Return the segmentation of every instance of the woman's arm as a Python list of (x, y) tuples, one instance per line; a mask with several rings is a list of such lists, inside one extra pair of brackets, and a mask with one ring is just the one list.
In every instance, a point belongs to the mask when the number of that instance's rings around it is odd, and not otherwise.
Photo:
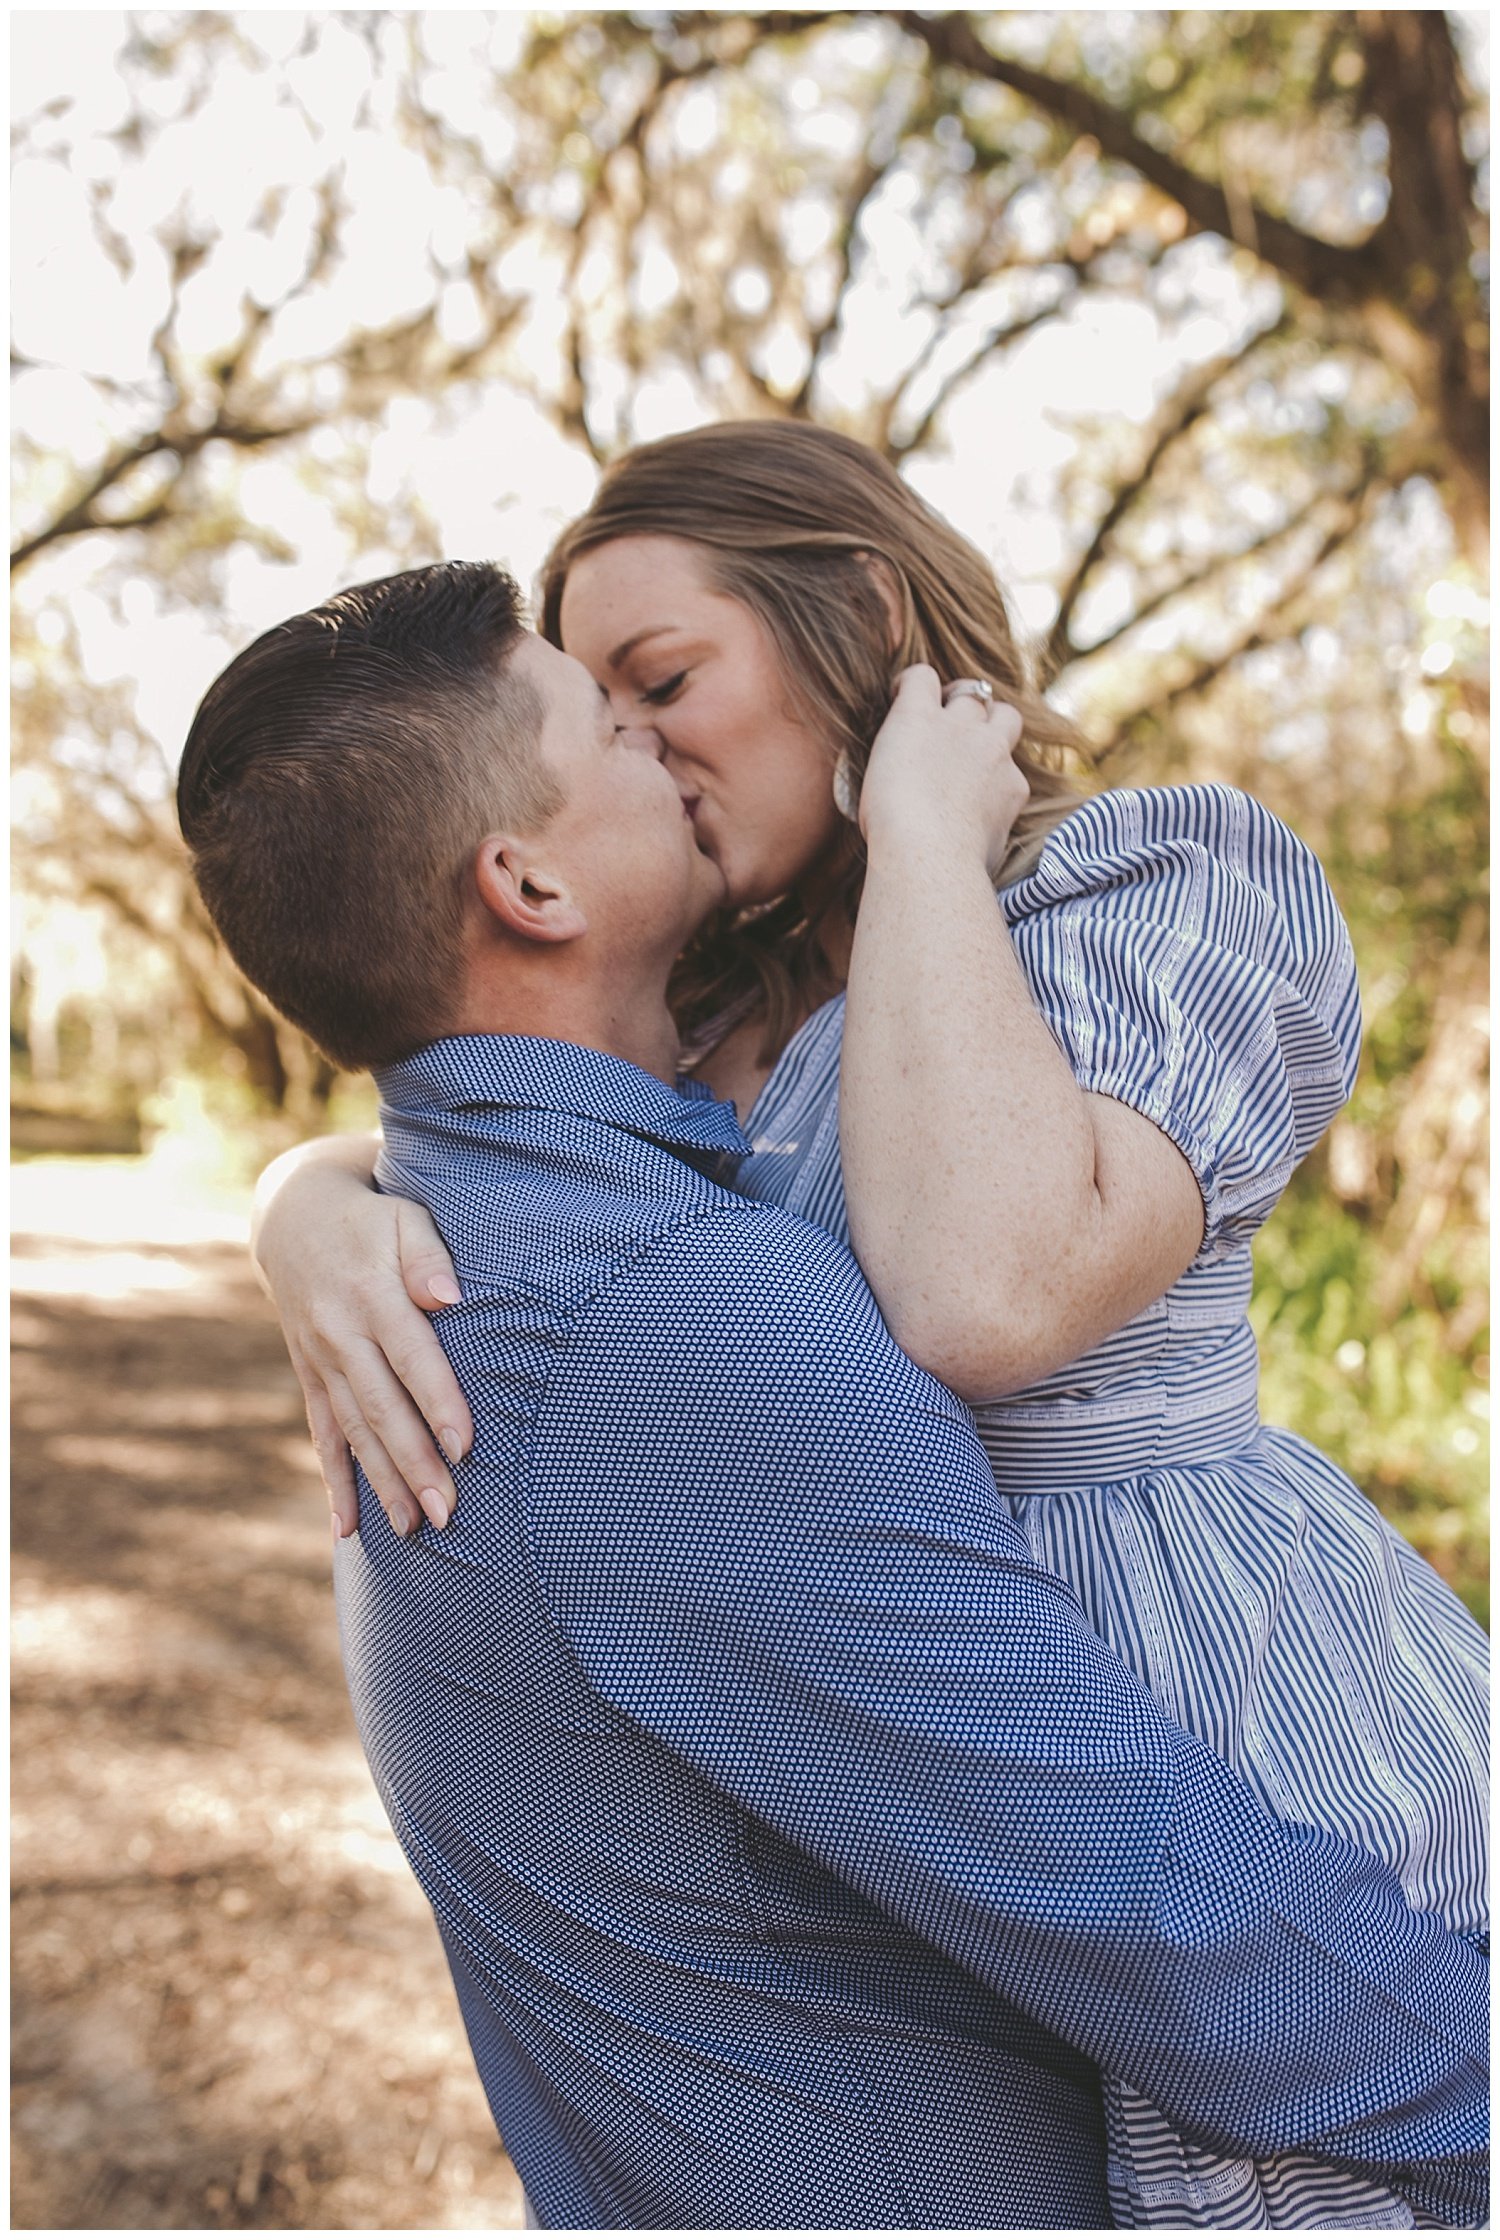
[(907, 1352), (969, 1400), (1018, 1391), (1080, 1355), (1167, 1290), (1192, 1261), (1203, 1239), (1204, 1204), (1187, 1159), (1152, 1122), (1112, 1099), (1083, 1092), (1032, 1000), (990, 875), (1027, 788), (1010, 758), (1020, 730), (1013, 710), (964, 697), (943, 708), (934, 671), (908, 670), (871, 756), (860, 807), (870, 857), (850, 966), (841, 1074), (841, 1153), (852, 1242), (890, 1328)]
[(470, 1410), (425, 1313), (461, 1297), (450, 1258), (425, 1210), (399, 1197), (376, 1194), (371, 1183), (377, 1144), (371, 1137), (329, 1137), (298, 1147), (274, 1160), (259, 1180), (252, 1218), (252, 1253), (257, 1268), (278, 1309), (328, 1491), (336, 1538), (355, 1530), (358, 1518), (351, 1447), (398, 1534), (414, 1531), (425, 1516), (437, 1527), (447, 1522), (457, 1499), (453, 1482), (429, 1425), (452, 1463), (462, 1459), (473, 1437)]

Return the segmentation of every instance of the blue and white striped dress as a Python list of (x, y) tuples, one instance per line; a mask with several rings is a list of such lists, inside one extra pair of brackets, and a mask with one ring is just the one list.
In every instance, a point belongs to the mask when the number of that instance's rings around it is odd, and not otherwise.
[[(1025, 1392), (974, 1411), (1001, 1493), (1040, 1562), (1068, 1580), (1095, 1628), (1181, 1724), (1211, 1744), (1282, 1818), (1340, 1833), (1392, 1865), (1412, 1902), (1471, 1934), (1485, 1933), (1487, 1640), (1460, 1603), (1344, 1476), (1303, 1440), (1259, 1423), (1256, 1344), (1248, 1319), (1252, 1236), (1351, 1090), (1359, 1048), (1358, 996), (1348, 935), (1316, 860), (1274, 816), (1231, 788), (1201, 787), (1107, 793), (1076, 810), (1050, 837), (1035, 870), (1000, 897), (1036, 1002), (1083, 1086), (1143, 1112), (1176, 1142), (1198, 1177), (1208, 1218), (1200, 1254), (1169, 1293), (1082, 1359)], [(1121, 2226), (1394, 2228), (1417, 2222), (1405, 2202), (1308, 2159), (1232, 2162), (1192, 2146), (1122, 2082), (1105, 2079), (1113, 2209)], [(736, 1183), (848, 1240), (837, 1136), (842, 997), (816, 1012), (791, 1041), (746, 1123), (753, 1150)]]

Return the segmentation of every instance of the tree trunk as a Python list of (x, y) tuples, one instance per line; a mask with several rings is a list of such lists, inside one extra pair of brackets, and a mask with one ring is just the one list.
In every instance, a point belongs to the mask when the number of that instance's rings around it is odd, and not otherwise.
[(1379, 338), (1427, 411), (1446, 457), (1445, 487), (1457, 532), (1468, 555), (1483, 567), (1488, 551), (1489, 433), (1488, 331), (1480, 281), (1475, 271), (1476, 181), (1462, 141), (1463, 99), (1452, 35), (1443, 12), (1366, 10), (1356, 19), (1365, 50), (1367, 99), (1389, 136), (1390, 207), (1372, 242), (1381, 272), (1380, 300), (1370, 306)]

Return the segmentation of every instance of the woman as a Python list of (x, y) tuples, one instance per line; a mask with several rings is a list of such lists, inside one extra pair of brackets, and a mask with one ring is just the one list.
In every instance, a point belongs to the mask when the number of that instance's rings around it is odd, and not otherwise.
[[(1395, 1865), (1409, 1896), (1471, 1934), (1482, 1933), (1485, 1640), (1453, 1597), (1330, 1464), (1291, 1435), (1258, 1427), (1249, 1240), (1349, 1090), (1358, 1051), (1357, 997), (1347, 937), (1316, 863), (1271, 816), (1227, 788), (1174, 789), (1079, 799), (1054, 767), (1072, 735), (1030, 681), (991, 572), (872, 452), (823, 430), (755, 423), (697, 431), (630, 454), (555, 549), (545, 577), (544, 632), (587, 663), (624, 722), (652, 722), (729, 900), (679, 963), (675, 997), (693, 1070), (740, 1108), (754, 1149), (737, 1183), (851, 1240), (896, 1337), (971, 1402), (1003, 1498), (1040, 1560), (1068, 1580), (1093, 1624), (1173, 1713), (1226, 1757), (1282, 1816), (1334, 1829)], [(282, 1308), (337, 1508), (353, 1521), (345, 1437), (402, 1524), (447, 1516), (453, 1487), (388, 1358), (455, 1460), (469, 1435), (458, 1387), (402, 1289), (428, 1308), (456, 1295), (447, 1261), (413, 1209), (377, 1199), (328, 1163), (368, 1176), (369, 1152), (322, 1146), (283, 1165), (261, 1221), (257, 1251)], [(1407, 2226), (1406, 2203), (1299, 2159), (1233, 2164), (1194, 2148), (1124, 2087), (1105, 2079), (1114, 2211), (1120, 2224)], [(992, 708), (987, 721), (882, 724), (896, 672), (920, 661)]]

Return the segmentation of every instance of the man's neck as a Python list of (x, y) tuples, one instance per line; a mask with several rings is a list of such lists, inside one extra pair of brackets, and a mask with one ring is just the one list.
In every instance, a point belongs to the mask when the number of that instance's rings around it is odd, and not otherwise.
[(671, 1085), (679, 1074), (679, 1033), (663, 997), (658, 997), (650, 1012), (618, 1008), (608, 1000), (579, 1020), (579, 1029), (561, 1037), (621, 1058)]
[(662, 990), (635, 993), (621, 988), (547, 988), (534, 993), (512, 985), (505, 988), (503, 996), (487, 999), (483, 990), (474, 990), (458, 1024), (448, 1031), (457, 1033), (522, 1035), (561, 1040), (617, 1057), (672, 1085), (679, 1072), (679, 1036)]

